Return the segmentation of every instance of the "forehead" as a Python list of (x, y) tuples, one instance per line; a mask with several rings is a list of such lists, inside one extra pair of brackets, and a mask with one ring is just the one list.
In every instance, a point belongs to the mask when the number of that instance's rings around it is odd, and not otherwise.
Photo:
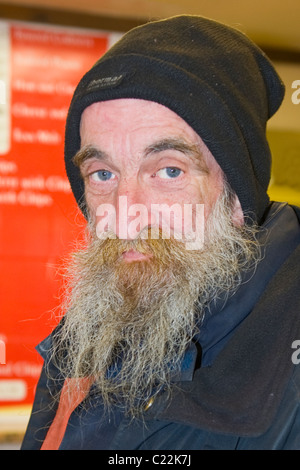
[[(200, 142), (200, 138), (184, 120), (174, 112), (164, 106), (154, 102), (137, 99), (120, 99), (103, 102), (96, 102), (86, 108), (83, 113), (81, 119), (80, 133), (82, 141), (95, 138), (94, 136), (114, 131), (129, 133), (133, 133), (138, 132), (148, 134), (169, 132), (184, 135), (191, 140)], [(88, 142), (81, 142), (83, 145)]]
[[(221, 169), (213, 156), (198, 134), (179, 116), (167, 107), (154, 102), (137, 99), (118, 99), (102, 102), (96, 102), (86, 108), (82, 114), (80, 131), (81, 141), (81, 149), (91, 145), (110, 155), (127, 155), (139, 157), (148, 149), (160, 142), (180, 142), (182, 153), (194, 153), (210, 170), (219, 172)], [(167, 147), (158, 145), (157, 148), (164, 149)], [(190, 152), (183, 150), (190, 148)], [(178, 149), (178, 145), (172, 147)]]

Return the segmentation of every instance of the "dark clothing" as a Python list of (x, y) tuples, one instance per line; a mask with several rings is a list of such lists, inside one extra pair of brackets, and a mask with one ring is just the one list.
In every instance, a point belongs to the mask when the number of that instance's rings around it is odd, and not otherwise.
[[(295, 340), (300, 340), (300, 210), (284, 204), (273, 203), (263, 226), (264, 257), (253, 273), (247, 275), (237, 292), (226, 301), (220, 302), (206, 313), (198, 335), (191, 344), (185, 356), (180, 377), (174, 380), (179, 386), (169, 400), (164, 393), (156, 395), (152, 405), (145, 412), (145, 425), (140, 421), (132, 422), (117, 409), (112, 416), (105, 416), (100, 398), (91, 394), (87, 407), (80, 405), (71, 415), (60, 449), (109, 449), (114, 450), (137, 449), (171, 450), (216, 449), (257, 449), (300, 450), (300, 365), (296, 364), (300, 359), (292, 345)], [(21, 449), (39, 449), (57, 412), (50, 394), (58, 394), (63, 383), (47, 379), (45, 368), (50, 367), (53, 377), (56, 368), (49, 362), (47, 352), (51, 345), (51, 335), (37, 347), (46, 361), (38, 385), (32, 414)]]

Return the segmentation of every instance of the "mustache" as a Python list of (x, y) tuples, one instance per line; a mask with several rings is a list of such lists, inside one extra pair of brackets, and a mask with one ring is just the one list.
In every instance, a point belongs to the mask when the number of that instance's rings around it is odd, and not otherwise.
[(153, 227), (147, 227), (140, 232), (136, 238), (132, 239), (120, 239), (112, 232), (104, 232), (100, 238), (96, 234), (94, 228), (90, 229), (90, 238), (88, 241), (88, 246), (93, 246), (93, 250), (90, 251), (93, 260), (87, 254), (86, 247), (74, 254), (80, 263), (86, 260), (86, 263), (91, 263), (96, 261), (98, 265), (108, 266), (114, 264), (122, 264), (122, 255), (127, 252), (133, 251), (145, 255), (149, 255), (149, 263), (159, 263), (162, 265), (167, 265), (171, 262), (182, 261), (182, 257), (186, 252), (183, 242), (172, 237), (165, 238), (163, 230), (159, 228), (153, 230)]

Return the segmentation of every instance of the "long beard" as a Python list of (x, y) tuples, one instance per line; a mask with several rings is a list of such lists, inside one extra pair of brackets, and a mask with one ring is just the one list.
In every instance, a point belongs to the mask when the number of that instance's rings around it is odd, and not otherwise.
[[(121, 406), (133, 417), (139, 416), (144, 405), (151, 395), (162, 388), (171, 391), (172, 376), (179, 371), (185, 351), (198, 329), (205, 310), (221, 296), (232, 294), (241, 282), (241, 274), (256, 263), (259, 251), (255, 236), (255, 227), (235, 227), (231, 221), (231, 207), (230, 198), (225, 190), (206, 223), (204, 248), (193, 252), (186, 249), (183, 242), (172, 239), (137, 239), (130, 241), (110, 239), (101, 240), (92, 235), (87, 248), (74, 254), (68, 270), (70, 279), (65, 309), (66, 313), (60, 330), (54, 341), (53, 356), (64, 377), (93, 377), (94, 388), (101, 396), (107, 410), (116, 405)], [(122, 260), (122, 253), (130, 249), (153, 255), (149, 260), (126, 263)]]

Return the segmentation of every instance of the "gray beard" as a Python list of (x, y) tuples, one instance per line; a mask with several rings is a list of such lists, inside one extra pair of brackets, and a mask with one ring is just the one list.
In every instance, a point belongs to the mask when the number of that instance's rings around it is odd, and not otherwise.
[[(139, 238), (133, 241), (114, 239), (101, 240), (92, 234), (86, 248), (75, 253), (68, 268), (69, 287), (63, 308), (66, 313), (58, 333), (54, 339), (53, 358), (64, 377), (93, 377), (94, 388), (101, 397), (107, 410), (114, 406), (120, 406), (133, 417), (140, 416), (143, 407), (151, 395), (162, 388), (170, 393), (172, 386), (172, 375), (179, 372), (185, 351), (198, 330), (204, 313), (214, 301), (225, 295), (232, 295), (241, 282), (241, 274), (247, 270), (253, 269), (259, 258), (259, 246), (255, 237), (256, 229), (252, 226), (235, 227), (231, 221), (231, 194), (225, 189), (206, 224), (204, 250), (188, 251), (182, 242), (172, 239), (168, 240), (161, 238), (157, 240)], [(126, 264), (120, 260), (121, 252), (131, 248), (154, 255), (149, 261)]]

